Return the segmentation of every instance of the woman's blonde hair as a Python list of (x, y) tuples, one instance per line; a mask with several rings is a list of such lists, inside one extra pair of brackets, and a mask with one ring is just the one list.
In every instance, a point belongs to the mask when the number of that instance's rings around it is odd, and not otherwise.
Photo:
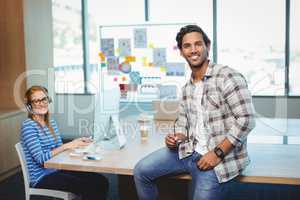
[[(42, 91), (46, 96), (49, 102), (50, 100), (50, 99), (48, 95), (48, 91), (45, 87), (41, 86), (32, 86), (26, 91), (25, 96), (25, 106), (28, 107), (32, 108), (32, 96), (35, 92), (40, 91)], [(54, 130), (50, 122), (50, 114), (48, 109), (48, 112), (45, 114), (44, 119), (45, 122), (50, 131), (50, 132), (55, 139), (56, 141), (56, 136), (54, 132)], [(30, 111), (30, 108), (28, 112), (28, 117), (34, 120), (33, 117), (34, 113)], [(38, 123), (42, 129), (42, 125), (38, 122)]]

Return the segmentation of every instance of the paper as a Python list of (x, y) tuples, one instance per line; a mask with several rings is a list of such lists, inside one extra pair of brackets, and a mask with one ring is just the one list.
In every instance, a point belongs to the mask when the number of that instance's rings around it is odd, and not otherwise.
[(167, 63), (166, 66), (166, 75), (169, 76), (184, 76), (185, 74), (185, 64), (183, 63)]
[(192, 155), (193, 151), (193, 143), (191, 140), (190, 142), (186, 141), (184, 142), (183, 142), (179, 145), (178, 149), (179, 148), (178, 152), (179, 158), (180, 159), (186, 158), (187, 157), (191, 155)]
[(119, 56), (130, 56), (131, 54), (131, 50), (130, 41), (129, 37), (127, 40), (127, 38), (125, 39), (119, 39), (118, 42)]
[(131, 71), (133, 72), (130, 72), (129, 76), (130, 78), (130, 82), (134, 84), (141, 84), (140, 72), (135, 71)]
[(122, 71), (124, 73), (130, 73), (131, 71), (131, 64), (129, 63), (124, 62), (120, 64), (120, 71)]
[(164, 48), (154, 48), (153, 51), (153, 62), (154, 66), (164, 66), (166, 63), (166, 49)]
[(147, 33), (145, 28), (137, 28), (139, 29), (134, 29), (134, 47), (137, 48), (147, 48)]
[(107, 70), (110, 72), (118, 72), (119, 70), (119, 61), (118, 57), (111, 56), (113, 57), (107, 57)]
[(101, 50), (104, 54), (104, 55), (108, 57), (109, 56), (114, 56), (114, 39), (112, 38), (104, 38), (106, 39), (101, 39)]
[(160, 85), (159, 87), (160, 99), (177, 99), (177, 86), (175, 85)]

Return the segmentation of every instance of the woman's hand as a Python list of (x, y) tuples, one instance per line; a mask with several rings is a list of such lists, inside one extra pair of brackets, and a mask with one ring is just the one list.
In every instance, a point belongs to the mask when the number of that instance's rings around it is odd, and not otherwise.
[(86, 137), (83, 137), (75, 139), (73, 141), (66, 143), (52, 150), (52, 156), (54, 156), (66, 150), (78, 148), (87, 146), (88, 145), (93, 141), (91, 138)]
[(73, 149), (87, 146), (88, 145), (93, 141), (91, 138), (83, 137), (75, 139), (74, 140), (65, 144), (64, 144), (66, 149)]

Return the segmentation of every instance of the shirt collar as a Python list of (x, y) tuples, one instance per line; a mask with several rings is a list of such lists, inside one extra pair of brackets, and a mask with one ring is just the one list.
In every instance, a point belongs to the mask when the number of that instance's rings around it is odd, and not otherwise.
[[(213, 66), (216, 64), (214, 63), (209, 60), (209, 63), (205, 74), (202, 80), (203, 81), (205, 81), (211, 77), (212, 75)], [(189, 81), (190, 84), (193, 84), (193, 80), (192, 73)]]

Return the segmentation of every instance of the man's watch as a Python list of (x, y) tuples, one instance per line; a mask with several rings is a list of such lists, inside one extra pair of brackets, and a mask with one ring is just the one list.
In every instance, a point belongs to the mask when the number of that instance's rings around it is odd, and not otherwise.
[(214, 150), (214, 152), (217, 156), (218, 157), (222, 160), (224, 159), (225, 155), (224, 151), (219, 147), (215, 147)]

